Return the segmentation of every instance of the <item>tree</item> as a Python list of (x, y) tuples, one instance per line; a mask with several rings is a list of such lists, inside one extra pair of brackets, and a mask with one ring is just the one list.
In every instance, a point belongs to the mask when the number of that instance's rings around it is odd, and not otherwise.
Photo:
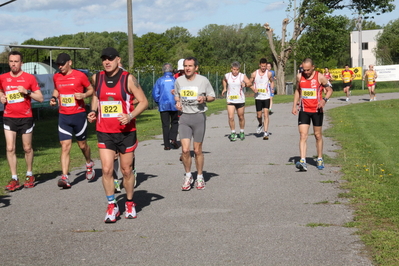
[[(285, 79), (284, 75), (290, 55), (296, 47), (297, 42), (302, 33), (307, 29), (320, 23), (325, 16), (329, 14), (334, 10), (338, 9), (349, 8), (356, 10), (360, 15), (369, 14), (375, 12), (379, 12), (383, 13), (390, 12), (396, 7), (391, 3), (395, 0), (352, 0), (350, 5), (346, 5), (344, 0), (336, 0), (332, 1), (328, 0), (303, 0), (300, 5), (296, 10), (298, 14), (294, 20), (294, 30), (290, 41), (286, 41), (287, 31), (287, 26), (290, 21), (288, 18), (283, 19), (282, 30), (281, 47), (278, 51), (274, 41), (273, 30), (268, 22), (264, 24), (267, 34), (270, 46), (272, 50), (274, 63), (277, 79), (277, 86), (282, 93), (285, 94)], [(290, 0), (289, 10), (291, 8), (294, 0)]]
[(298, 41), (295, 59), (301, 60), (307, 57), (312, 58), (316, 65), (321, 68), (324, 67), (335, 68), (338, 66), (342, 66), (350, 61), (350, 40), (349, 36), (350, 32), (348, 25), (350, 21), (346, 16), (332, 16), (328, 15), (318, 23), (308, 28)]
[(145, 34), (138, 38), (134, 41), (135, 45), (135, 67), (145, 67), (149, 66), (151, 68), (155, 66), (159, 66), (166, 62), (167, 58), (169, 57), (170, 53), (167, 48), (167, 40), (164, 34), (159, 34), (151, 32)]
[(390, 21), (384, 28), (382, 33), (377, 36), (377, 43), (376, 54), (378, 62), (383, 65), (395, 64), (399, 64), (399, 19), (395, 19), (397, 20)]

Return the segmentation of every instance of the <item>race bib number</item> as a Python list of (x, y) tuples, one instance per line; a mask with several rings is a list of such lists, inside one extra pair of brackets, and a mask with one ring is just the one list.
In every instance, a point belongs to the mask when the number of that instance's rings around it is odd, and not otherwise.
[(197, 100), (198, 94), (198, 88), (196, 87), (185, 87), (180, 91), (180, 95), (183, 100)]
[(24, 96), (17, 90), (6, 91), (7, 98), (7, 102), (10, 104), (22, 102), (24, 101)]
[(303, 99), (316, 99), (317, 97), (316, 89), (302, 89), (302, 91), (301, 95)]
[(258, 93), (266, 93), (266, 89), (264, 88), (258, 88)]
[(75, 105), (75, 99), (74, 94), (70, 94), (66, 95), (65, 94), (61, 94), (60, 97), (61, 102), (61, 106), (66, 107), (76, 106)]
[(112, 118), (119, 117), (122, 113), (122, 105), (121, 101), (102, 101), (100, 102), (101, 110), (101, 117), (106, 118)]
[(239, 98), (239, 96), (237, 95), (230, 95), (229, 98), (231, 100), (238, 100)]
[(368, 80), (369, 83), (374, 83), (374, 77), (369, 77)]
[(350, 77), (344, 77), (344, 83), (349, 83), (350, 81)]

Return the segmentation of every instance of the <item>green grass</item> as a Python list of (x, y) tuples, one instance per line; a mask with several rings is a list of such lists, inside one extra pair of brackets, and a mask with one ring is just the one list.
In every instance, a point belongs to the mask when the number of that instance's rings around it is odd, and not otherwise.
[(399, 100), (388, 100), (349, 105), (331, 110), (327, 113), (332, 119), (332, 127), (325, 132), (326, 136), (332, 137), (340, 143), (342, 148), (338, 152), (338, 157), (331, 160), (337, 165), (341, 167), (346, 182), (340, 185), (350, 192), (339, 195), (349, 198), (355, 210), (355, 223), (354, 227), (358, 228), (362, 239), (370, 250), (375, 263), (379, 265), (399, 265), (399, 160), (399, 132), (398, 128), (399, 120), (398, 112), (399, 108)]

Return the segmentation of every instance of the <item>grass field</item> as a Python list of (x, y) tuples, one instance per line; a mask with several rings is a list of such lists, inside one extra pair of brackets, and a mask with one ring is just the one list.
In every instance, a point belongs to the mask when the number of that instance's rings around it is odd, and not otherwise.
[[(356, 227), (376, 265), (399, 265), (399, 160), (399, 132), (398, 128), (399, 120), (398, 112), (399, 108), (399, 100), (389, 100), (347, 105), (329, 110), (328, 115), (331, 119), (332, 127), (326, 131), (325, 135), (334, 138), (343, 148), (338, 151), (338, 156), (330, 159), (333, 163), (341, 167), (344, 179), (348, 181), (342, 185), (348, 192), (339, 196), (350, 198), (350, 203), (355, 209), (355, 220), (347, 224), (348, 227)], [(57, 111), (42, 110), (34, 131), (34, 148), (35, 152), (34, 171), (37, 179), (54, 179), (61, 174), (59, 161), (60, 149), (57, 131)], [(147, 110), (137, 119), (139, 140), (147, 140), (161, 134), (161, 125), (158, 110)], [(4, 195), (4, 188), (10, 177), (9, 169), (5, 154), (4, 132), (0, 130), (0, 148), (1, 152), (0, 169), (0, 194)], [(75, 142), (71, 152), (71, 167), (82, 167), (84, 163), (83, 157)], [(24, 176), (26, 168), (19, 137), (17, 146), (18, 166), (18, 173), (20, 177)], [(92, 158), (98, 158), (94, 125), (90, 124), (88, 141), (92, 149)], [(226, 108), (225, 99), (219, 99), (209, 105), (208, 115), (219, 112)], [(284, 103), (293, 101), (293, 95), (277, 95), (274, 99), (274, 103)], [(351, 95), (360, 95), (367, 94), (366, 90), (354, 90)], [(247, 107), (254, 104), (253, 97), (247, 97)], [(344, 93), (336, 91), (332, 97), (343, 97)], [(388, 88), (378, 90), (379, 93), (396, 91)]]

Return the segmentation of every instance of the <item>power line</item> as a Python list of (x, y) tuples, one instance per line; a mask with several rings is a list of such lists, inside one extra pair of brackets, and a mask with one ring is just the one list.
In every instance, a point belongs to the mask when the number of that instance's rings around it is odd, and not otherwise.
[(2, 4), (0, 4), (0, 8), (1, 7), (8, 4), (13, 2), (17, 0), (11, 0)]

